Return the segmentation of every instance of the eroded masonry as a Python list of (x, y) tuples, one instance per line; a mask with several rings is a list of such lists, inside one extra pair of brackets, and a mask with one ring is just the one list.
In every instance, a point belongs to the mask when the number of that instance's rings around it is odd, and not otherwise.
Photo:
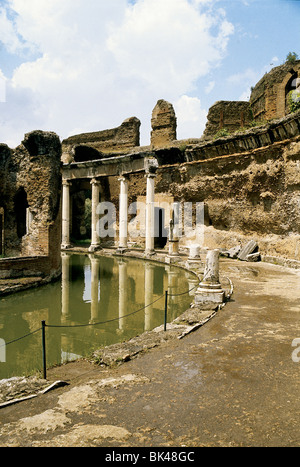
[[(56, 276), (60, 271), (60, 250), (68, 249), (78, 242), (87, 242), (91, 253), (104, 246), (116, 248), (118, 253), (123, 254), (130, 248), (136, 247), (144, 249), (146, 255), (153, 255), (159, 248), (170, 252), (176, 239), (176, 254), (194, 244), (210, 249), (219, 248), (226, 250), (253, 240), (259, 245), (260, 259), (300, 266), (300, 111), (292, 111), (290, 104), (291, 93), (296, 92), (299, 84), (300, 62), (275, 68), (254, 87), (249, 102), (233, 102), (219, 101), (209, 110), (205, 132), (199, 138), (178, 141), (176, 135), (176, 117), (172, 104), (160, 99), (152, 110), (152, 128), (149, 146), (140, 147), (140, 121), (135, 117), (125, 120), (118, 128), (73, 136), (61, 142), (55, 134), (37, 131), (28, 134), (15, 150), (1, 144), (0, 152), (0, 278), (36, 274)], [(184, 227), (179, 236), (173, 229), (174, 215), (185, 215), (175, 207), (185, 206), (195, 226), (197, 202), (203, 206), (204, 224), (200, 237), (187, 235)], [(103, 238), (99, 231), (99, 222), (105, 224), (108, 206), (114, 206), (113, 227)], [(139, 209), (143, 210), (137, 218), (145, 220), (139, 227), (133, 222)]]

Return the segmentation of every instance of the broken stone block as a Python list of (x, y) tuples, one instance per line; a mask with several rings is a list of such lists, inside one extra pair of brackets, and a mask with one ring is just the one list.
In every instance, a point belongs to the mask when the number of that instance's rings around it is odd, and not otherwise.
[(259, 252), (255, 252), (257, 253), (252, 253), (254, 254), (247, 255), (246, 260), (249, 262), (257, 262), (261, 260), (261, 257)]
[(231, 248), (232, 249), (226, 250), (220, 250), (220, 255), (226, 257), (233, 259), (235, 259), (237, 258), (239, 253), (241, 249), (240, 245), (236, 246)]
[(247, 260), (247, 256), (251, 254), (257, 252), (255, 251), (258, 247), (258, 245), (256, 241), (254, 240), (250, 240), (241, 250), (237, 257), (240, 260), (245, 261)]

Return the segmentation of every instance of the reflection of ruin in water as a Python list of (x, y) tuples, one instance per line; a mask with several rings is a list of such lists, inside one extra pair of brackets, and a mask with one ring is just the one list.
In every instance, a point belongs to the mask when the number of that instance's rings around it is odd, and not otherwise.
[[(167, 289), (170, 294), (168, 308), (168, 322), (182, 313), (189, 307), (192, 300), (191, 294), (187, 293), (179, 296), (174, 294), (186, 292), (191, 288), (191, 281), (195, 276), (178, 268), (153, 262), (126, 258), (62, 253), (62, 280), (55, 283), (7, 297), (0, 305), (0, 317), (1, 335), (8, 343), (39, 329), (42, 320), (46, 320), (47, 367), (90, 354), (92, 350), (126, 340), (157, 327), (164, 323), (164, 294)], [(41, 332), (37, 332), (7, 346), (7, 362), (0, 365), (0, 379), (29, 373), (42, 368)]]

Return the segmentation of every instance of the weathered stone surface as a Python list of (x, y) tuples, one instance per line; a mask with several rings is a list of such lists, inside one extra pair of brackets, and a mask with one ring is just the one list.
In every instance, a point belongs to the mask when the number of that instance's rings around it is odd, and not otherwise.
[(159, 100), (153, 110), (152, 115), (151, 123), (152, 127), (151, 138), (151, 144), (153, 148), (157, 148), (167, 146), (176, 139), (177, 120), (173, 106), (168, 102), (164, 100)]

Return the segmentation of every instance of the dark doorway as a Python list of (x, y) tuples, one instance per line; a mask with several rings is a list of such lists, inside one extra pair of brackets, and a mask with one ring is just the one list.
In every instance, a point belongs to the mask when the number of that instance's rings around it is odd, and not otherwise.
[(4, 215), (0, 214), (0, 255), (4, 254), (3, 253), (3, 216)]
[(27, 195), (23, 187), (21, 187), (18, 191), (15, 197), (14, 204), (16, 218), (17, 228), (17, 234), (19, 238), (22, 238), (27, 232), (27, 224), (26, 220), (27, 216), (27, 209), (29, 206), (27, 200)]
[(157, 207), (155, 207), (155, 232), (154, 247), (157, 248), (164, 248), (167, 243), (168, 237), (168, 232), (165, 228), (165, 210), (161, 208)]

